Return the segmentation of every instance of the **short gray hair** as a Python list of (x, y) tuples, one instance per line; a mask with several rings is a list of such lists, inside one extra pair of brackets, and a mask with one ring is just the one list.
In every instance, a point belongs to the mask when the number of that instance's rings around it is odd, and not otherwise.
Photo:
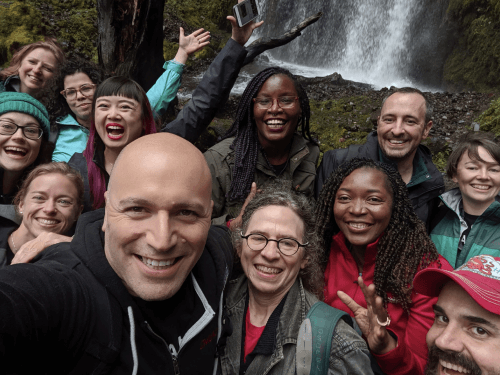
[(232, 233), (232, 237), (233, 245), (238, 254), (241, 252), (243, 239), (241, 237), (240, 233), (245, 233), (253, 214), (258, 210), (268, 206), (278, 206), (287, 207), (294, 211), (304, 223), (304, 234), (301, 242), (309, 244), (305, 247), (305, 255), (308, 260), (307, 265), (299, 273), (305, 289), (316, 295), (320, 299), (322, 300), (324, 279), (322, 269), (320, 264), (322, 257), (322, 247), (320, 239), (315, 230), (315, 219), (312, 202), (303, 195), (298, 194), (288, 189), (280, 187), (273, 187), (256, 194), (246, 207), (243, 215), (241, 227), (236, 228)]

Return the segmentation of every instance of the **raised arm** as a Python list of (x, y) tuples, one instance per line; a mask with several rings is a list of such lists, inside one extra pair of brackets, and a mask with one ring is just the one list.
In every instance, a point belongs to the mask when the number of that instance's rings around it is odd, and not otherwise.
[(217, 56), (209, 67), (202, 80), (192, 94), (192, 98), (184, 107), (178, 115), (176, 119), (165, 126), (162, 131), (174, 133), (192, 142), (196, 141), (201, 134), (208, 126), (214, 117), (218, 109), (224, 105), (237, 78), (246, 56), (247, 52), (244, 47), (244, 45), (250, 37), (254, 29), (260, 26), (263, 22), (256, 23), (252, 22), (240, 28), (237, 26), (235, 18), (228, 15), (228, 19), (232, 25), (232, 36), (228, 41), (222, 50)]
[(164, 114), (170, 104), (175, 98), (181, 83), (181, 78), (185, 63), (190, 55), (201, 49), (210, 43), (210, 32), (203, 32), (202, 28), (185, 37), (184, 28), (180, 28), (179, 44), (179, 48), (174, 59), (166, 62), (163, 67), (165, 71), (159, 78), (147, 93), (148, 98), (152, 109), (155, 116), (160, 116)]

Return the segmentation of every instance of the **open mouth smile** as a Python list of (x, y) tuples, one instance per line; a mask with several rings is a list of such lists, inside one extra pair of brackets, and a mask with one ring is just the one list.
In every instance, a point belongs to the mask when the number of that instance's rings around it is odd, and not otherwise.
[(122, 138), (124, 134), (125, 130), (125, 129), (122, 125), (114, 123), (110, 123), (106, 125), (106, 129), (107, 133), (109, 139), (114, 140), (118, 140)]
[(482, 185), (472, 184), (471, 186), (475, 189), (485, 191), (489, 190), (492, 187), (487, 185)]
[(56, 225), (60, 223), (60, 221), (55, 219), (40, 218), (36, 218), (36, 220), (41, 226), (45, 226), (50, 227)]
[(287, 121), (283, 119), (271, 119), (264, 121), (268, 128), (272, 131), (279, 131), (283, 129), (285, 124), (287, 123)]
[(164, 260), (160, 261), (149, 258), (144, 257), (142, 256), (136, 255), (141, 261), (143, 263), (149, 268), (159, 271), (160, 270), (165, 270), (171, 267), (175, 264), (176, 264), (179, 259), (180, 258), (175, 258), (168, 260)]
[(366, 229), (372, 226), (372, 224), (365, 223), (359, 222), (347, 222), (346, 224), (351, 228), (355, 230), (361, 230)]
[(7, 155), (8, 155), (15, 158), (22, 158), (27, 155), (27, 150), (23, 148), (12, 146), (8, 146), (4, 148), (4, 149)]
[(278, 268), (264, 266), (262, 265), (255, 265), (255, 267), (261, 274), (270, 275), (274, 275), (278, 274), (282, 272), (282, 270)]
[(453, 375), (460, 374), (466, 374), (470, 373), (470, 371), (460, 366), (450, 363), (444, 361), (440, 359), (439, 362), (443, 370), (442, 372), (445, 374)]

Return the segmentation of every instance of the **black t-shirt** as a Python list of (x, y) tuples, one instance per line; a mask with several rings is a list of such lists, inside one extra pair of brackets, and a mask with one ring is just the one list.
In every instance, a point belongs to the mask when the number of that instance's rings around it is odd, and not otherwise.
[(459, 255), (465, 244), (467, 237), (468, 236), (473, 225), (480, 215), (479, 216), (473, 215), (467, 214), (469, 213), (464, 212), (464, 219), (467, 225), (467, 229), (462, 233), (459, 243), (458, 248), (457, 260), (459, 256)]

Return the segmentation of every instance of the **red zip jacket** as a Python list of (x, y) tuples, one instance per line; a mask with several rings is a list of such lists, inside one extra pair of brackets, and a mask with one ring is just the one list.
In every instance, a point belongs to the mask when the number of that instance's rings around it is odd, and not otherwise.
[[(398, 347), (382, 355), (373, 354), (384, 373), (393, 375), (406, 374), (423, 374), (427, 359), (426, 335), (434, 320), (433, 305), (437, 302), (437, 298), (432, 298), (412, 292), (411, 298), (413, 302), (409, 314), (405, 312), (400, 304), (388, 303), (388, 312), (391, 319), (389, 330), (394, 333), (398, 341)], [(357, 279), (359, 275), (358, 268), (354, 259), (345, 244), (345, 237), (341, 231), (333, 239), (329, 259), (325, 273), (325, 302), (334, 307), (347, 312), (352, 316), (355, 316), (350, 310), (337, 296), (337, 290), (343, 291), (362, 307), (367, 307), (363, 294), (357, 283)], [(373, 243), (368, 245), (366, 250), (362, 276), (366, 286), (373, 283), (378, 239)], [(432, 263), (429, 267), (438, 268), (453, 269), (443, 257), (439, 256), (439, 261)], [(388, 293), (389, 302), (392, 294)]]

